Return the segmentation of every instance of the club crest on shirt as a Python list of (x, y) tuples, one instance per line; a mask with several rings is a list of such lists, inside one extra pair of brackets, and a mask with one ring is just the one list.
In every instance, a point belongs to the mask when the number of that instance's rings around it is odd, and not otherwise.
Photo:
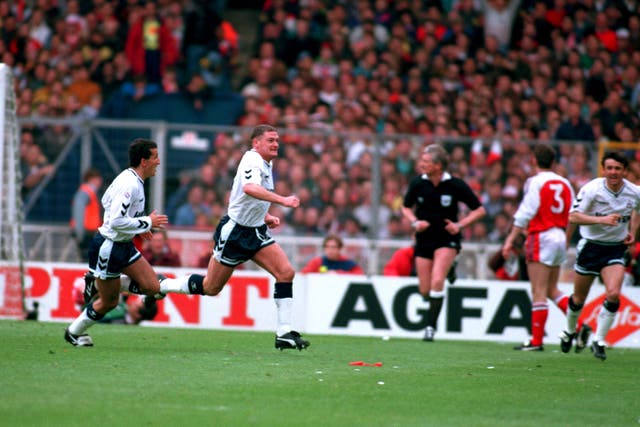
[(451, 195), (441, 195), (441, 205), (444, 207), (448, 207), (451, 205), (452, 199)]

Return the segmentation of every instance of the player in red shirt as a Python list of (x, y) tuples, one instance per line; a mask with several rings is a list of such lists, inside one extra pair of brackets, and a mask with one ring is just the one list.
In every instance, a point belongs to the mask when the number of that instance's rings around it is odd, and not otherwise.
[(502, 250), (505, 258), (514, 250), (514, 241), (518, 235), (526, 230), (525, 252), (527, 261), (527, 269), (531, 284), (533, 303), (531, 317), (531, 327), (532, 339), (513, 349), (527, 351), (542, 351), (545, 326), (548, 315), (547, 297), (554, 299), (561, 309), (566, 313), (567, 297), (560, 292), (557, 287), (561, 265), (565, 260), (569, 241), (575, 226), (569, 227), (569, 212), (575, 196), (572, 186), (567, 179), (555, 173), (551, 169), (555, 159), (555, 151), (550, 145), (540, 144), (534, 148), (534, 165), (537, 169), (537, 173), (526, 181), (524, 197), (514, 217), (514, 224), (511, 231), (505, 240)]

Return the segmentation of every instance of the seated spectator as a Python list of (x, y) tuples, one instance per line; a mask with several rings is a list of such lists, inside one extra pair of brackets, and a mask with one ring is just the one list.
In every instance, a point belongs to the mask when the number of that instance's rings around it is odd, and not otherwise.
[(631, 278), (631, 282), (633, 286), (640, 286), (640, 243), (636, 243), (629, 246), (628, 252), (628, 256), (627, 273)]
[(83, 106), (89, 104), (93, 96), (101, 94), (102, 90), (100, 85), (90, 79), (90, 73), (86, 66), (80, 65), (72, 68), (72, 81), (66, 88), (67, 93), (70, 95), (75, 95), (78, 101)]
[[(117, 324), (137, 325), (144, 320), (153, 320), (157, 313), (158, 309), (154, 299), (148, 298), (142, 298), (138, 295), (133, 295), (126, 293), (121, 293), (118, 304), (114, 309), (107, 313), (104, 318), (100, 320), (100, 323)], [(75, 307), (78, 311), (82, 311), (84, 303), (84, 299), (83, 292), (85, 285), (84, 281), (78, 280), (74, 284), (72, 291), (72, 297)]]
[(43, 153), (39, 145), (34, 143), (24, 147), (24, 155), (21, 157), (22, 181), (22, 194), (24, 199), (29, 194), (31, 190), (39, 184), (46, 177), (54, 172), (54, 166), (49, 163), (46, 157)]
[(514, 239), (513, 247), (515, 252), (507, 259), (504, 258), (500, 249), (491, 256), (488, 262), (488, 266), (494, 273), (496, 277), (501, 280), (518, 280), (527, 281), (528, 277), (524, 247), (524, 243), (526, 238), (522, 233)]
[(205, 80), (201, 74), (193, 74), (185, 87), (184, 92), (187, 98), (192, 102), (194, 109), (199, 110), (203, 109), (205, 104), (211, 97), (211, 88), (207, 84)]
[(412, 246), (401, 248), (395, 251), (392, 256), (383, 268), (383, 276), (411, 276), (415, 277), (416, 275), (414, 256), (414, 246)]
[(173, 251), (168, 243), (167, 231), (163, 230), (159, 230), (154, 232), (151, 240), (147, 243), (146, 248), (142, 252), (143, 257), (153, 266), (172, 266), (177, 267), (181, 266), (181, 261), (179, 255), (174, 252)]
[(204, 203), (204, 191), (202, 185), (196, 184), (190, 188), (187, 198), (187, 202), (186, 202), (177, 208), (175, 221), (172, 223), (177, 226), (192, 226), (196, 224), (197, 217), (200, 213), (204, 213), (207, 215), (211, 215), (211, 208)]
[(323, 241), (323, 255), (311, 259), (301, 270), (302, 273), (325, 273), (329, 271), (345, 274), (365, 274), (359, 265), (353, 260), (348, 258), (341, 253), (343, 246), (343, 242), (341, 238), (336, 235), (328, 235)]
[(341, 227), (340, 233), (341, 237), (346, 238), (364, 238), (367, 236), (363, 232), (360, 224), (358, 220), (353, 216), (349, 216), (343, 220), (342, 229)]
[(155, 83), (148, 83), (146, 78), (143, 76), (136, 76), (133, 80), (123, 83), (120, 90), (121, 94), (135, 101), (139, 101), (144, 98), (156, 95), (161, 93), (161, 88), (159, 84)]
[(555, 139), (566, 140), (591, 141), (595, 141), (595, 136), (591, 125), (583, 120), (581, 116), (580, 106), (574, 102), (569, 103), (568, 118), (559, 127), (555, 135)]

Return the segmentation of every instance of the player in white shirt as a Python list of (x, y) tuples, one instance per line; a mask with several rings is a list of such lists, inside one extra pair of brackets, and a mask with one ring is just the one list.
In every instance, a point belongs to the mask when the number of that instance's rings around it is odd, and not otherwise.
[[(299, 200), (295, 195), (283, 196), (274, 192), (272, 161), (278, 156), (279, 140), (277, 129), (269, 125), (257, 125), (251, 133), (251, 149), (244, 154), (239, 164), (230, 195), (228, 214), (223, 217), (217, 227), (214, 236), (215, 247), (201, 286), (202, 293), (206, 295), (217, 295), (223, 288), (237, 266), (249, 260), (253, 261), (274, 276), (276, 282), (274, 296), (278, 313), (275, 347), (280, 350), (289, 348), (302, 350), (311, 344), (292, 328), (292, 286), (295, 272), (285, 252), (270, 234), (269, 229), (277, 227), (281, 219), (268, 213), (270, 205), (274, 203), (291, 208), (298, 208)], [(186, 281), (180, 283), (166, 280), (162, 282), (164, 292), (198, 293), (190, 289)], [(164, 287), (165, 284), (177, 286)]]
[(525, 251), (529, 278), (531, 283), (532, 297), (531, 330), (533, 338), (513, 349), (527, 351), (540, 351), (544, 349), (543, 340), (548, 313), (547, 297), (555, 300), (560, 306), (559, 300), (566, 297), (557, 288), (561, 264), (565, 261), (569, 242), (575, 227), (568, 227), (569, 210), (574, 200), (574, 192), (570, 183), (567, 179), (555, 173), (551, 169), (555, 159), (555, 151), (550, 145), (539, 144), (534, 147), (534, 165), (537, 169), (537, 173), (526, 181), (524, 198), (514, 216), (514, 224), (504, 243), (502, 250), (504, 258), (508, 258), (514, 250), (513, 243), (517, 236), (526, 231)]
[(168, 223), (168, 216), (154, 212), (146, 216), (144, 212), (145, 205), (144, 180), (155, 175), (159, 162), (156, 142), (145, 139), (135, 139), (129, 147), (129, 168), (120, 173), (107, 189), (101, 200), (104, 210), (103, 223), (91, 242), (89, 249), (89, 270), (95, 279), (98, 298), (88, 302), (80, 315), (65, 329), (65, 339), (74, 346), (93, 346), (92, 338), (84, 332), (101, 319), (118, 304), (122, 287), (121, 274), (124, 273), (132, 279), (138, 292), (152, 295), (160, 292), (160, 286), (156, 274), (131, 241), (137, 234), (146, 239), (152, 238), (151, 228), (161, 228)]
[(591, 347), (595, 357), (605, 361), (606, 336), (613, 322), (620, 305), (619, 298), (624, 277), (625, 267), (624, 256), (628, 246), (634, 243), (639, 224), (640, 198), (640, 189), (625, 178), (629, 162), (622, 154), (608, 151), (603, 157), (601, 162), (603, 177), (596, 178), (584, 185), (578, 193), (576, 201), (570, 212), (570, 222), (579, 225), (581, 238), (577, 247), (577, 257), (575, 265), (576, 276), (574, 282), (574, 291), (570, 298), (567, 319), (567, 330), (560, 335), (562, 352), (568, 352), (576, 332), (576, 325), (594, 279), (599, 276), (605, 285), (606, 297), (598, 317), (596, 330)]

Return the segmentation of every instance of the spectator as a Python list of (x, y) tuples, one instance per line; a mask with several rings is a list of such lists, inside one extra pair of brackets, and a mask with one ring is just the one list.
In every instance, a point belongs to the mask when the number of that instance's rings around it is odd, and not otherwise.
[(582, 119), (581, 115), (580, 106), (575, 102), (570, 102), (567, 114), (567, 119), (561, 124), (556, 133), (555, 138), (561, 140), (593, 141), (595, 141), (595, 136), (592, 127)]
[(82, 183), (73, 197), (70, 223), (72, 234), (76, 241), (78, 249), (82, 262), (88, 262), (88, 249), (90, 243), (102, 222), (102, 211), (100, 202), (98, 196), (103, 184), (103, 178), (101, 173), (96, 169), (91, 168), (84, 172)]
[(412, 246), (400, 248), (394, 252), (392, 256), (383, 268), (383, 275), (388, 276), (416, 276), (415, 261), (415, 255), (414, 257), (415, 250), (413, 244)]
[(185, 88), (185, 93), (187, 97), (193, 105), (194, 109), (199, 110), (203, 109), (206, 101), (211, 98), (211, 89), (208, 87), (206, 82), (201, 74), (193, 74)]
[(159, 84), (165, 69), (170, 66), (174, 66), (179, 58), (179, 51), (174, 37), (162, 19), (158, 15), (155, 2), (147, 1), (142, 8), (133, 9), (131, 18), (133, 22), (128, 32), (125, 49), (127, 57), (131, 65), (133, 76), (144, 76), (149, 83)]
[[(126, 293), (121, 293), (117, 306), (106, 314), (100, 321), (100, 323), (117, 324), (137, 325), (144, 320), (151, 320), (157, 315), (157, 305), (151, 303), (145, 299)], [(81, 312), (84, 308), (84, 297), (83, 292), (85, 284), (80, 281), (75, 281), (72, 291), (72, 298), (76, 309)]]
[(98, 84), (90, 80), (89, 70), (83, 65), (79, 65), (72, 69), (72, 82), (66, 88), (66, 92), (70, 95), (76, 96), (81, 105), (84, 106), (90, 103), (93, 96), (100, 94), (102, 90)]
[(529, 280), (526, 263), (526, 259), (524, 251), (524, 242), (527, 237), (521, 234), (515, 237), (512, 246), (513, 249), (507, 258), (504, 257), (501, 248), (494, 252), (490, 257), (488, 261), (488, 266), (493, 272), (496, 278), (502, 280), (514, 280), (527, 281)]
[(339, 233), (340, 237), (345, 238), (365, 238), (366, 236), (363, 232), (361, 226), (359, 222), (356, 218), (352, 216), (347, 216), (343, 221), (341, 229)]
[(301, 270), (302, 273), (320, 273), (333, 272), (345, 274), (364, 274), (363, 270), (358, 265), (355, 261), (347, 257), (341, 253), (343, 246), (343, 241), (338, 235), (328, 235), (323, 241), (323, 255), (311, 259)]
[(44, 11), (39, 8), (35, 8), (32, 13), (29, 19), (30, 31), (30, 36), (33, 40), (37, 40), (38, 43), (41, 48), (48, 48), (50, 39), (52, 35), (52, 31), (45, 19)]
[(484, 15), (485, 46), (491, 38), (495, 38), (500, 50), (504, 50), (508, 48), (511, 38), (511, 33), (514, 19), (520, 6), (521, 0), (482, 0), (482, 8)]
[(193, 226), (196, 222), (196, 218), (200, 213), (204, 213), (208, 216), (212, 215), (211, 208), (204, 203), (204, 190), (201, 184), (194, 184), (188, 192), (187, 201), (177, 208), (175, 221), (172, 223), (177, 226)]
[(54, 172), (54, 166), (50, 164), (40, 148), (37, 144), (33, 143), (21, 148), (22, 157), (21, 155), (22, 185), (22, 196), (24, 200), (34, 187), (35, 188), (39, 184), (48, 176)]
[(181, 267), (181, 261), (179, 255), (172, 250), (169, 244), (166, 230), (158, 230), (153, 233), (151, 240), (147, 242), (146, 247), (142, 252), (143, 257), (153, 266), (166, 266)]
[(159, 84), (150, 82), (149, 83), (144, 76), (141, 75), (134, 77), (132, 82), (128, 81), (123, 83), (120, 90), (122, 95), (136, 102), (140, 101), (144, 98), (150, 97), (158, 94), (161, 92), (161, 88)]
[(185, 12), (184, 29), (182, 40), (182, 49), (183, 55), (186, 61), (186, 72), (189, 76), (199, 71), (200, 67), (200, 60), (205, 57), (208, 50), (216, 44), (216, 30), (219, 26), (221, 22), (221, 18), (208, 1), (194, 1), (191, 8)]

